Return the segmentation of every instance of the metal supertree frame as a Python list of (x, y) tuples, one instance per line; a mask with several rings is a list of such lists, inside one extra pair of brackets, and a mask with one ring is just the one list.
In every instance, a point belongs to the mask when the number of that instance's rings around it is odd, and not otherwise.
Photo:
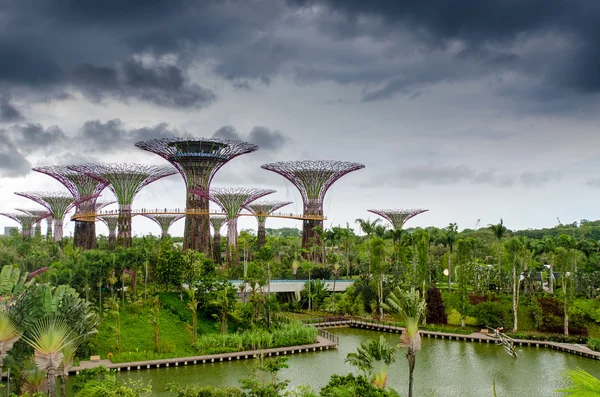
[(143, 216), (155, 222), (161, 229), (161, 238), (165, 238), (169, 235), (168, 231), (172, 224), (181, 219), (186, 215), (157, 214), (143, 214)]
[(0, 214), (13, 220), (17, 222), (21, 225), (22, 231), (22, 236), (23, 240), (32, 237), (31, 235), (32, 227), (33, 223), (37, 221), (38, 217), (34, 215), (21, 213), (0, 213)]
[(134, 198), (141, 189), (151, 183), (166, 176), (174, 175), (178, 171), (171, 166), (161, 165), (162, 166), (127, 163), (110, 164), (104, 163), (88, 163), (84, 164), (68, 166), (72, 170), (77, 171), (108, 184), (109, 189), (115, 194), (119, 207), (119, 222), (118, 229), (117, 244), (122, 247), (130, 247), (132, 242), (131, 223), (131, 206)]
[(54, 235), (53, 240), (56, 242), (61, 241), (63, 237), (63, 227), (65, 214), (73, 208), (77, 204), (77, 200), (68, 192), (15, 192), (15, 194), (24, 197), (31, 199), (44, 207), (52, 214), (54, 230)]
[(215, 203), (226, 213), (228, 230), (227, 237), (226, 259), (228, 264), (235, 266), (239, 264), (239, 260), (237, 238), (237, 219), (242, 209), (252, 202), (267, 195), (275, 192), (275, 190), (268, 189), (240, 187), (236, 188), (226, 187), (228, 188), (211, 188), (208, 193), (202, 190), (193, 192), (202, 195)]
[(289, 201), (261, 201), (249, 204), (246, 208), (255, 215), (258, 223), (257, 236), (257, 246), (259, 250), (266, 242), (266, 232), (265, 228), (267, 216), (271, 214), (279, 209), (293, 203)]
[(397, 230), (402, 229), (405, 223), (412, 218), (420, 214), (429, 211), (426, 209), (373, 209), (367, 211), (380, 216), (388, 221), (392, 224), (393, 228)]
[(213, 215), (209, 217), (209, 221), (212, 226), (214, 230), (214, 235), (212, 249), (213, 259), (214, 263), (220, 265), (222, 261), (221, 254), (221, 238), (220, 231), (222, 227), (227, 221), (227, 217), (219, 215)]
[[(325, 195), (332, 184), (345, 175), (351, 172), (363, 169), (365, 165), (353, 162), (318, 160), (306, 160), (302, 161), (293, 161), (269, 163), (261, 166), (264, 169), (277, 173), (289, 180), (299, 191), (303, 200), (304, 215), (323, 215), (323, 203)], [(302, 243), (302, 247), (307, 248), (311, 240), (319, 241), (319, 236), (313, 231), (316, 226), (323, 227), (323, 221), (318, 219), (304, 219), (303, 224)]]
[(109, 232), (108, 239), (108, 247), (111, 251), (115, 249), (116, 243), (116, 232), (118, 225), (119, 220), (118, 215), (104, 215), (97, 218), (104, 223), (108, 228)]
[(37, 216), (38, 218), (34, 223), (34, 230), (32, 230), (35, 236), (41, 236), (41, 221), (46, 219), (51, 229), (51, 224), (52, 220), (51, 218), (51, 213), (44, 209), (28, 209), (16, 208), (14, 209), (20, 212), (29, 215)]
[(136, 142), (135, 146), (139, 148), (156, 154), (168, 161), (177, 169), (184, 179), (186, 186), (186, 209), (201, 212), (197, 214), (186, 214), (183, 249), (192, 249), (210, 255), (209, 201), (206, 196), (194, 194), (199, 191), (208, 192), (213, 178), (219, 169), (231, 160), (241, 155), (253, 152), (258, 150), (258, 146), (246, 142), (213, 138), (191, 138), (173, 137)]
[[(39, 172), (50, 176), (64, 185), (78, 202), (75, 211), (76, 214), (93, 212), (95, 208), (95, 203), (98, 197), (108, 184), (108, 182), (99, 180), (83, 173), (65, 166), (52, 165), (32, 168), (33, 171)], [(96, 248), (95, 222), (91, 222), (78, 219), (75, 220), (74, 237), (73, 243), (75, 247), (81, 247), (83, 250)]]

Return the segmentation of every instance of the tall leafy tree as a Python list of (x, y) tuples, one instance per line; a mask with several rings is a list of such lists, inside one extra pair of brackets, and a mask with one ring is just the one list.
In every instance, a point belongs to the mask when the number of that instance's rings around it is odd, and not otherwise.
[(499, 223), (495, 225), (492, 224), (488, 225), (489, 230), (490, 230), (498, 241), (498, 288), (501, 289), (502, 285), (501, 262), (501, 255), (502, 243), (501, 245), (502, 239), (506, 236), (507, 228), (503, 224), (503, 219), (501, 218)]
[(448, 290), (451, 291), (452, 267), (452, 260), (453, 248), (456, 241), (457, 240), (458, 228), (456, 223), (450, 223), (448, 227), (445, 228), (442, 237), (442, 242), (447, 246), (449, 250), (448, 257)]
[(380, 221), (379, 217), (373, 221), (370, 221), (370, 219), (365, 219), (358, 218), (354, 221), (359, 224), (361, 231), (367, 235), (367, 244), (369, 247), (369, 255), (368, 262), (369, 260), (368, 270), (368, 279), (371, 275), (371, 258), (370, 243), (371, 235), (375, 233), (376, 227)]

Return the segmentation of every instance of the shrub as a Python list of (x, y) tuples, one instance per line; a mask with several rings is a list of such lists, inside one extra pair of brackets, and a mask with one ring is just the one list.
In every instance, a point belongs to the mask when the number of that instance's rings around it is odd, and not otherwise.
[(573, 302), (570, 311), (571, 314), (581, 316), (584, 320), (593, 322), (600, 323), (600, 301), (595, 300), (583, 299), (578, 299)]
[[(447, 324), (451, 325), (455, 325), (459, 326), (462, 325), (461, 318), (461, 314), (455, 309), (451, 309), (451, 311), (447, 318)], [(476, 318), (469, 316), (465, 316), (465, 325), (474, 326), (478, 324), (478, 322)]]
[(244, 393), (240, 389), (231, 387), (216, 388), (211, 386), (189, 385), (182, 387), (175, 383), (171, 383), (167, 385), (166, 390), (172, 392), (178, 397), (243, 397)]
[(336, 375), (332, 375), (328, 384), (321, 389), (320, 396), (323, 397), (337, 397), (342, 395), (347, 396), (391, 397), (397, 395), (385, 389), (381, 389), (374, 386), (363, 376), (360, 375), (356, 376), (352, 373), (345, 376)]
[(600, 339), (598, 338), (589, 338), (587, 342), (587, 346), (591, 349), (595, 351), (599, 351), (600, 353)]
[(505, 312), (505, 309), (501, 303), (492, 301), (485, 301), (472, 307), (470, 311), (471, 315), (477, 318), (477, 325), (482, 326), (489, 326), (493, 327), (502, 326), (507, 327), (509, 326), (508, 322), (513, 322), (507, 319), (511, 318), (509, 314)]
[(426, 320), (428, 324), (447, 324), (447, 318), (445, 312), (441, 291), (434, 286), (431, 286), (428, 291), (427, 300), (427, 311)]

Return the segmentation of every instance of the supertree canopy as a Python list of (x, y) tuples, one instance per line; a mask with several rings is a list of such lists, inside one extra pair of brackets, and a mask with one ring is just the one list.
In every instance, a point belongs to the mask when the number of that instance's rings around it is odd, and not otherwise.
[(348, 173), (365, 168), (363, 164), (351, 162), (318, 160), (313, 161), (308, 160), (304, 161), (292, 161), (271, 163), (262, 165), (262, 168), (279, 174), (289, 180), (299, 191), (303, 199), (304, 213), (302, 241), (303, 249), (308, 246), (310, 240), (319, 240), (318, 234), (314, 233), (314, 228), (318, 226), (322, 228), (323, 224), (322, 218), (323, 214), (323, 202), (326, 193), (333, 183)]
[(258, 223), (257, 238), (257, 245), (259, 249), (265, 245), (266, 239), (266, 232), (265, 228), (266, 220), (267, 216), (271, 214), (279, 209), (292, 203), (293, 202), (273, 201), (261, 201), (252, 203), (246, 206), (247, 209), (254, 214), (256, 218)]
[(109, 232), (108, 239), (108, 246), (109, 250), (114, 250), (116, 245), (116, 232), (118, 225), (118, 219), (119, 221), (118, 215), (102, 215), (97, 218), (104, 223), (108, 228)]
[(127, 163), (113, 164), (97, 164), (90, 163), (81, 165), (67, 166), (71, 169), (83, 173), (104, 183), (108, 184), (109, 189), (115, 194), (119, 207), (119, 214), (117, 244), (122, 247), (130, 247), (132, 242), (131, 225), (131, 206), (134, 198), (141, 189), (151, 183), (166, 176), (174, 175), (177, 171), (172, 166), (162, 166), (138, 164)]
[(258, 150), (258, 146), (246, 142), (213, 138), (179, 138), (175, 137), (143, 141), (135, 143), (137, 147), (161, 156), (175, 166), (184, 179), (187, 191), (186, 196), (186, 208), (193, 211), (186, 215), (184, 234), (184, 249), (192, 249), (210, 255), (209, 201), (205, 195), (194, 194), (194, 192), (209, 192), (210, 184), (217, 171), (224, 165), (235, 157)]
[(63, 236), (63, 223), (65, 214), (76, 205), (76, 200), (70, 193), (64, 192), (15, 192), (16, 195), (22, 196), (30, 199), (45, 207), (52, 215), (54, 226), (54, 241), (57, 242), (62, 240)]
[(380, 209), (376, 210), (369, 210), (367, 211), (380, 216), (388, 221), (392, 224), (393, 228), (397, 230), (402, 229), (405, 223), (412, 218), (420, 214), (429, 211), (426, 209)]
[[(16, 210), (24, 214), (36, 216), (38, 219), (34, 222), (35, 236), (41, 236), (41, 221), (50, 217), (52, 215), (45, 209), (24, 209), (16, 208)], [(51, 225), (52, 220), (48, 218), (47, 222)]]
[(267, 195), (275, 192), (275, 190), (254, 188), (242, 188), (216, 188), (212, 189), (208, 192), (202, 191), (195, 191), (196, 194), (203, 195), (218, 205), (226, 214), (228, 229), (227, 240), (226, 257), (228, 264), (238, 265), (239, 259), (237, 241), (237, 219), (241, 210), (252, 202)]
[(160, 226), (161, 230), (161, 238), (166, 238), (168, 235), (168, 231), (171, 225), (180, 219), (182, 219), (185, 215), (158, 214), (143, 214), (143, 216), (153, 221)]
[(31, 238), (31, 232), (33, 223), (37, 221), (38, 217), (34, 215), (29, 214), (17, 213), (0, 213), (0, 214), (9, 218), (17, 222), (21, 225), (22, 233), (22, 239)]
[(227, 221), (227, 217), (220, 215), (211, 215), (209, 219), (210, 224), (213, 226), (214, 232), (214, 236), (212, 249), (213, 259), (214, 263), (220, 265), (222, 261), (221, 254), (221, 247), (220, 230)]
[[(45, 174), (55, 179), (64, 185), (78, 202), (76, 206), (75, 214), (88, 213), (92, 213), (95, 208), (95, 203), (98, 197), (108, 184), (108, 181), (99, 180), (83, 173), (70, 168), (67, 166), (60, 166), (54, 165), (52, 166), (36, 167), (31, 170)], [(96, 248), (95, 222), (78, 218), (75, 220), (74, 237), (73, 243), (75, 247), (81, 247), (83, 250)]]

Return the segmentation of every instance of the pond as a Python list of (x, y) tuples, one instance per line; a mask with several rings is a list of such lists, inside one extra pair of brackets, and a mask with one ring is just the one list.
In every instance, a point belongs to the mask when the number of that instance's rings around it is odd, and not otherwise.
[[(566, 385), (561, 373), (568, 369), (581, 368), (600, 378), (600, 367), (598, 361), (545, 348), (518, 347), (519, 358), (515, 360), (508, 355), (500, 345), (423, 338), (423, 347), (417, 354), (415, 373), (415, 395), (421, 397), (479, 397), (492, 396), (492, 379), (496, 382), (497, 396), (508, 396), (531, 397), (563, 395), (553, 391)], [(330, 331), (340, 336), (340, 345), (338, 349), (289, 356), (289, 367), (281, 372), (281, 378), (290, 380), (290, 387), (309, 384), (317, 391), (328, 382), (331, 374), (345, 374), (355, 370), (344, 362), (347, 353), (355, 351), (362, 340), (378, 338), (382, 334), (393, 344), (398, 344), (398, 335), (351, 328), (339, 328)], [(164, 391), (166, 383), (175, 382), (182, 384), (194, 383), (217, 386), (239, 386), (238, 380), (248, 376), (256, 360), (238, 361), (132, 371), (119, 373), (119, 379), (138, 379), (152, 384), (153, 396), (166, 396), (171, 394)], [(387, 382), (403, 396), (407, 396), (407, 361), (401, 350), (397, 361), (390, 369)]]

